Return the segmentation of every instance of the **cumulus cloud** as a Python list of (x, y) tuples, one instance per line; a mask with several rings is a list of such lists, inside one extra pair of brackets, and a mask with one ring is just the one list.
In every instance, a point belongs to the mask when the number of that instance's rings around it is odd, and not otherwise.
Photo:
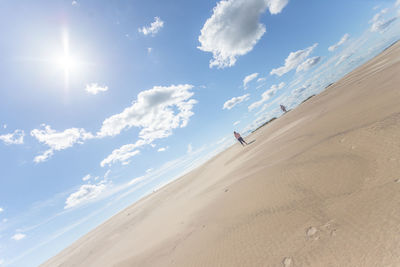
[(397, 18), (398, 17), (393, 17), (389, 19), (384, 19), (383, 17), (388, 11), (388, 9), (384, 9), (379, 12), (380, 13), (375, 14), (373, 18), (370, 21), (371, 26), (370, 29), (371, 32), (378, 32), (383, 33)]
[(265, 25), (259, 23), (260, 16), (268, 9), (271, 14), (279, 14), (287, 4), (289, 0), (222, 0), (214, 7), (212, 16), (204, 23), (199, 39), (200, 45), (198, 48), (203, 51), (212, 53), (214, 58), (210, 60), (210, 68), (215, 66), (219, 68), (230, 67), (234, 65), (238, 57), (246, 54), (250, 52), (266, 31)]
[(43, 129), (35, 129), (31, 131), (31, 136), (35, 137), (39, 142), (46, 144), (50, 148), (41, 155), (35, 157), (34, 162), (38, 163), (46, 160), (54, 154), (54, 151), (59, 151), (71, 147), (76, 143), (82, 144), (84, 140), (90, 139), (95, 137), (89, 132), (87, 132), (81, 128), (73, 128), (67, 129), (62, 132), (58, 132), (54, 130), (48, 125), (42, 125)]
[(5, 135), (0, 135), (0, 140), (3, 141), (6, 145), (17, 144), (23, 144), (24, 142), (24, 138), (25, 134), (23, 130), (16, 130), (12, 133), (4, 134)]
[(314, 45), (302, 50), (299, 50), (295, 52), (291, 52), (287, 58), (286, 57), (284, 66), (274, 69), (270, 72), (271, 75), (275, 74), (276, 75), (281, 76), (294, 69), (302, 63), (311, 54), (313, 50), (317, 47), (318, 43), (315, 43)]
[(143, 27), (138, 29), (139, 32), (145, 34), (143, 35), (148, 35), (155, 36), (164, 25), (164, 21), (163, 21), (158, 17), (153, 18), (155, 19), (154, 22), (151, 23), (150, 26), (143, 26)]
[(223, 106), (223, 109), (227, 109), (229, 110), (231, 109), (238, 104), (249, 99), (249, 94), (245, 94), (245, 95), (237, 97), (233, 97), (233, 98), (225, 102)]
[(157, 150), (158, 152), (162, 152), (166, 151), (168, 147), (162, 147)]
[(67, 199), (65, 203), (64, 209), (68, 209), (87, 202), (96, 198), (106, 189), (106, 185), (104, 183), (101, 183), (97, 184), (85, 184), (81, 186), (78, 190), (70, 195)]
[(337, 43), (329, 47), (328, 50), (332, 52), (337, 49), (337, 48), (343, 44), (349, 39), (350, 36), (347, 32)]
[(310, 69), (315, 65), (319, 63), (321, 59), (322, 58), (318, 56), (316, 57), (309, 58), (302, 63), (296, 68), (296, 72), (304, 71), (308, 71)]
[(17, 233), (11, 237), (13, 240), (18, 241), (23, 239), (27, 236), (26, 235), (21, 233)]
[(151, 143), (153, 140), (167, 137), (172, 134), (172, 130), (179, 127), (182, 128), (188, 124), (189, 118), (193, 115), (192, 108), (198, 102), (191, 98), (194, 94), (191, 90), (194, 86), (186, 84), (184, 85), (172, 85), (168, 87), (156, 86), (149, 90), (143, 91), (139, 93), (136, 101), (134, 101), (130, 107), (125, 108), (123, 112), (112, 116), (104, 120), (101, 130), (97, 133), (97, 137), (114, 136), (118, 134), (123, 130), (133, 127), (141, 128), (139, 135), (139, 140), (134, 144), (127, 144), (118, 149), (114, 150), (106, 159), (101, 162), (101, 166), (119, 161), (123, 163), (128, 163), (128, 159), (139, 153), (136, 148)]
[(284, 81), (277, 85), (272, 85), (269, 90), (265, 91), (261, 96), (261, 98), (260, 100), (253, 103), (248, 107), (249, 112), (250, 111), (256, 108), (261, 106), (263, 103), (267, 101), (276, 94), (278, 90), (282, 89), (285, 85)]
[(247, 84), (258, 77), (259, 73), (255, 73), (251, 74), (247, 76), (243, 79), (243, 85), (244, 89), (247, 89)]
[(96, 83), (92, 83), (87, 85), (86, 86), (85, 90), (89, 93), (95, 95), (99, 93), (100, 92), (104, 92), (108, 90), (108, 87), (106, 86), (100, 86)]
[(133, 127), (137, 127), (142, 128), (138, 136), (145, 140), (153, 140), (171, 135), (173, 129), (186, 126), (190, 118), (193, 114), (192, 109), (194, 105), (197, 101), (191, 98), (194, 93), (190, 91), (194, 86), (186, 84), (184, 85), (173, 85), (168, 87), (156, 86), (149, 90), (143, 91), (138, 94), (137, 100), (133, 102), (131, 106), (127, 108), (122, 112), (105, 119), (98, 135), (99, 137), (108, 136), (114, 136), (118, 134), (123, 130)]

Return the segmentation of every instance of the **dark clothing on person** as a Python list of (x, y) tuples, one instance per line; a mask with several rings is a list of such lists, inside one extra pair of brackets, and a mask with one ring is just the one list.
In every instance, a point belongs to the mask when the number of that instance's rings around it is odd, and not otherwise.
[(242, 145), (242, 147), (245, 143), (247, 146), (247, 144), (242, 137), (239, 137), (238, 140)]

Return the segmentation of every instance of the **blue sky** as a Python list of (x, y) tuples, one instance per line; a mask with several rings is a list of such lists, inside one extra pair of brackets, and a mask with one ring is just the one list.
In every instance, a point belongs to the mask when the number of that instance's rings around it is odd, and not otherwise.
[(246, 134), (272, 117), (281, 115), (279, 104), (293, 108), (310, 95), (318, 93), (328, 85), (377, 54), (400, 37), (400, 1), (357, 0), (351, 1), (234, 0), (222, 1), (97, 1), (93, 0), (59, 1), (21, 1), (1, 0), (0, 5), (0, 114), (0, 153), (2, 173), (0, 177), (0, 266), (36, 266), (58, 252), (117, 212), (202, 163), (234, 142), (233, 129)]

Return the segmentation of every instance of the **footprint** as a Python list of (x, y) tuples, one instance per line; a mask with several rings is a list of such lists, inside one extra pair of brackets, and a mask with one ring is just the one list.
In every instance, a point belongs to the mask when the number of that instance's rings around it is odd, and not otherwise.
[(285, 257), (282, 262), (283, 266), (286, 267), (290, 266), (292, 263), (292, 259), (289, 257)]
[(312, 226), (308, 228), (306, 232), (307, 236), (310, 237), (311, 237), (316, 234), (318, 230), (314, 227)]
[(337, 233), (335, 232), (338, 230), (335, 229), (331, 231), (331, 236), (336, 236)]

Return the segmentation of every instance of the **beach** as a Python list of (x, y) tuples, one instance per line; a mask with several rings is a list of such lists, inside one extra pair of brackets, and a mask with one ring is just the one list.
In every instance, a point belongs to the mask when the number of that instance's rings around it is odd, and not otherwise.
[(119, 266), (308, 266), (400, 266), (400, 137), (400, 43), (397, 42), (379, 55), (353, 71), (312, 98), (246, 137), (246, 142), (253, 142), (243, 148), (238, 142), (189, 173), (146, 197), (117, 214), (40, 266)]

